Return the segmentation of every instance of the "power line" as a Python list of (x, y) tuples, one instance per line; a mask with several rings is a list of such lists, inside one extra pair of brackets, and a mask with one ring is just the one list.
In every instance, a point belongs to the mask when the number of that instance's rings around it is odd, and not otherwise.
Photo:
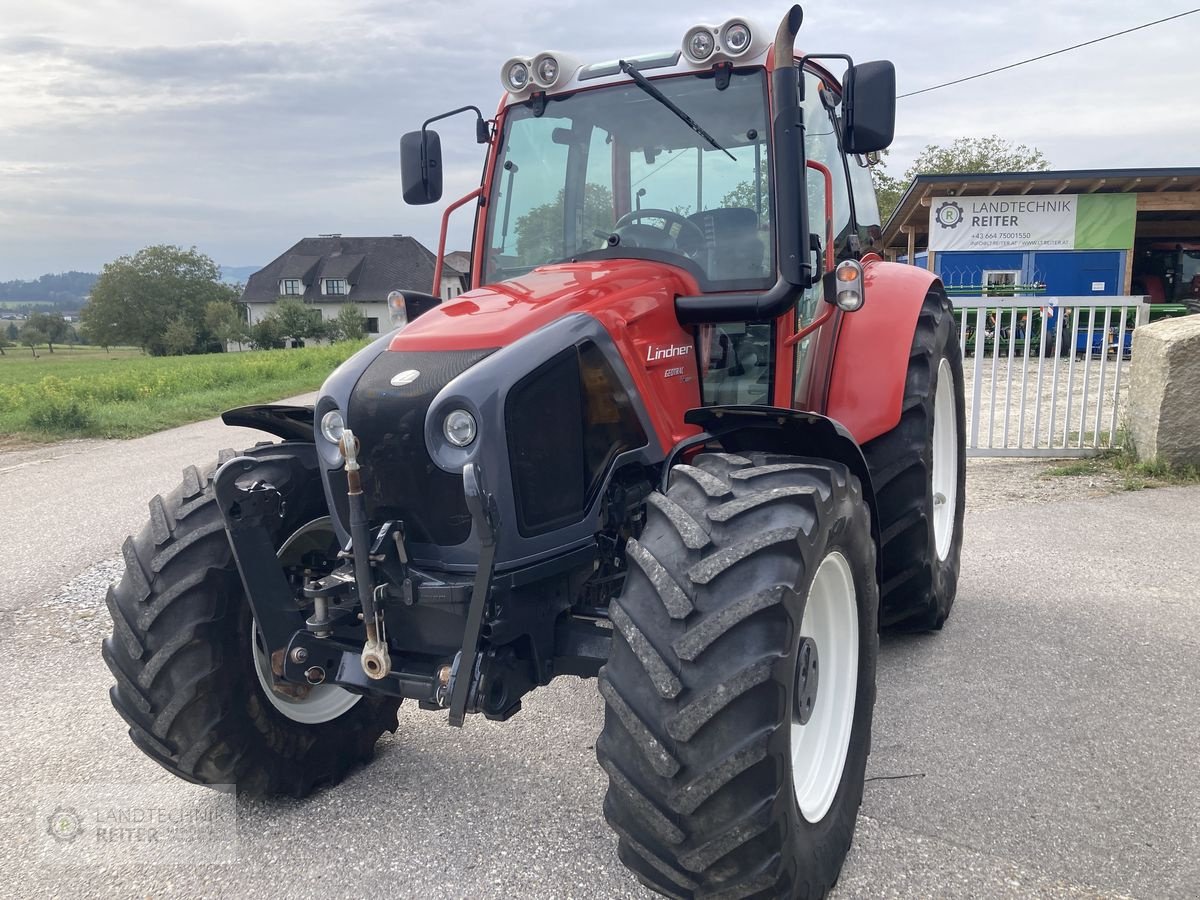
[(1047, 53), (979, 73), (904, 94), (898, 95), (897, 100), (933, 91), (1011, 69), (1134, 32), (1200, 12), (1200, 8), (1195, 8), (1190, 10), (1080, 43)]

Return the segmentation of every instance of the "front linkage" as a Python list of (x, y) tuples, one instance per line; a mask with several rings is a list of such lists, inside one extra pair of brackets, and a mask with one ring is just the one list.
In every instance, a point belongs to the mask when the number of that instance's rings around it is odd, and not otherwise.
[[(348, 429), (340, 447), (346, 460), (351, 539), (338, 556), (344, 563), (328, 575), (306, 569), (299, 597), (274, 552), (270, 529), (284, 511), (280, 492), (267, 481), (253, 477), (260, 461), (244, 455), (224, 463), (214, 475), (214, 492), (253, 615), (270, 651), (277, 692), (291, 695), (310, 686), (333, 683), (359, 693), (376, 692), (418, 701), (422, 709), (449, 709), (449, 724), (461, 727), (467, 712), (483, 712), (491, 718), (506, 718), (520, 707), (514, 702), (503, 708), (482, 702), (480, 688), (488, 671), (489, 657), (479, 651), (480, 635), (492, 587), (499, 516), (495, 500), (485, 488), (482, 470), (475, 462), (464, 467), (463, 482), (467, 505), (482, 543), (474, 582), (442, 582), (424, 575), (410, 566), (403, 522), (387, 522), (370, 538), (358, 474), (358, 441)], [(383, 604), (445, 603), (464, 600), (469, 594), (462, 646), (452, 660), (427, 661), (404, 658), (397, 666), (388, 646)], [(565, 643), (578, 645), (572, 658), (580, 674), (593, 674), (607, 656), (608, 642), (586, 629), (569, 630)], [(351, 598), (356, 597), (360, 611), (355, 615)], [(313, 614), (305, 618), (304, 611), (311, 603)], [(508, 690), (499, 694), (511, 701)]]

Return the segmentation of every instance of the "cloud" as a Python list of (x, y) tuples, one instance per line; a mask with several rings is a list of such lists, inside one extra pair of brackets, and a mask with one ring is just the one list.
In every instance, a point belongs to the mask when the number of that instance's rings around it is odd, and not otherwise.
[[(508, 56), (556, 47), (593, 62), (675, 46), (691, 23), (723, 21), (734, 10), (725, 2), (564, 1), (556, 4), (478, 0), (448, 3), (383, 0), (330, 4), (324, 0), (208, 0), (203, 4), (148, 5), (131, 0), (40, 0), (8, 10), (0, 44), (0, 280), (71, 268), (95, 269), (114, 256), (162, 240), (197, 246), (228, 265), (266, 263), (305, 233), (411, 233), (433, 245), (441, 208), (403, 206), (398, 192), (399, 135), (444, 110), (474, 102), (490, 115), (499, 96), (499, 66)], [(920, 148), (965, 134), (997, 134), (1042, 148), (1058, 168), (1187, 164), (1200, 137), (1200, 123), (1183, 114), (1187, 104), (1161, 93), (1161, 71), (1181, 85), (1199, 68), (1192, 51), (1200, 25), (1199, 16), (968, 84), (901, 101), (891, 171), (901, 173)], [(1135, 24), (1153, 15), (1111, 0), (1088, 3), (1025, 0), (982, 6), (930, 0), (919, 9), (881, 5), (850, 14), (842, 2), (811, 0), (799, 43), (811, 49), (850, 51), (857, 59), (894, 58), (902, 91), (913, 90)], [(446, 155), (447, 198), (478, 185), (482, 157), (466, 117), (439, 123)], [(758, 0), (737, 8), (773, 25), (784, 7)], [(451, 241), (462, 245), (471, 231), (465, 209), (456, 216)], [(1132, 65), (1138, 59), (1154, 58), (1153, 70)]]

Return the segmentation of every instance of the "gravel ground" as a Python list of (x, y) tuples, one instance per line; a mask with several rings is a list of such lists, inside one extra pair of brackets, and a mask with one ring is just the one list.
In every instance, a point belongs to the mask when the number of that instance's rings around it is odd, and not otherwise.
[[(835, 898), (1200, 897), (1200, 775), (1194, 755), (1200, 733), (1200, 566), (1196, 487), (1104, 496), (1121, 488), (1115, 479), (1043, 477), (1051, 462), (972, 459), (968, 465), (968, 511), (962, 583), (954, 615), (941, 634), (887, 638), (882, 642), (874, 742), (859, 829)], [(179, 782), (138, 753), (106, 698), (111, 678), (98, 656), (98, 642), (109, 630), (103, 594), (123, 565), (115, 555), (123, 536), (145, 517), (145, 498), (170, 486), (180, 468), (240, 439), (216, 424), (204, 423), (134, 441), (0, 454), (0, 488), (23, 529), (3, 534), (4, 551), (19, 564), (0, 598), (0, 633), (18, 669), (0, 711), (8, 751), (0, 760), (0, 881), (11, 896), (352, 897), (383, 893), (405, 897), (649, 897), (622, 869), (600, 808), (605, 779), (593, 756), (603, 708), (591, 683), (565, 678), (529, 697), (521, 714), (503, 725), (472, 718), (461, 731), (405, 705), (397, 733), (382, 738), (375, 763), (307, 801), (237, 801), (238, 859), (233, 865), (146, 864), (114, 850), (101, 864), (77, 865), (63, 849), (47, 855), (43, 800), (50, 789), (120, 784), (142, 803), (165, 795), (181, 806), (218, 806), (219, 795)]]

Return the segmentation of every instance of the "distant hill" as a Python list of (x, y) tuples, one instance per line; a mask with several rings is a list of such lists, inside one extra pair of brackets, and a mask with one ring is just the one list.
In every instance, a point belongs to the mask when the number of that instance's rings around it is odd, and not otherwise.
[(46, 274), (33, 281), (14, 280), (0, 283), (0, 304), (8, 308), (19, 308), (22, 303), (43, 308), (47, 306), (64, 311), (79, 310), (84, 303), (98, 277), (96, 273), (71, 271), (66, 273)]
[(224, 282), (230, 284), (244, 284), (252, 274), (260, 270), (263, 266), (220, 266), (221, 277)]

